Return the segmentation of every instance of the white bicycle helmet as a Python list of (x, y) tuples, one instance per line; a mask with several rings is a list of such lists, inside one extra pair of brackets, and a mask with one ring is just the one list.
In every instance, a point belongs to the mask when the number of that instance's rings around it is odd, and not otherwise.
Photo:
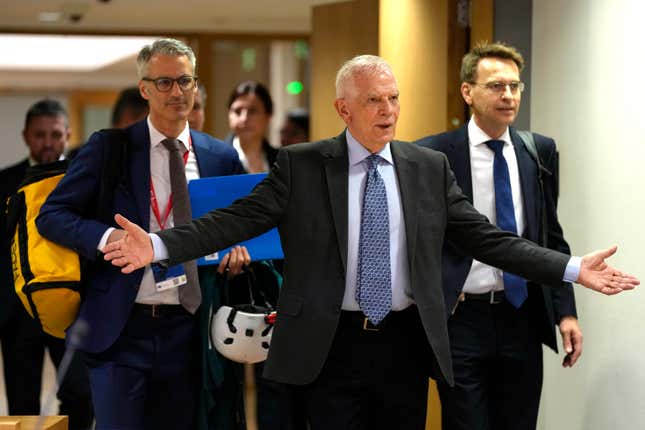
[(211, 316), (210, 330), (211, 342), (219, 353), (230, 360), (241, 363), (257, 363), (266, 360), (271, 340), (273, 325), (276, 313), (255, 305), (238, 305), (236, 306), (221, 306), (215, 314)]

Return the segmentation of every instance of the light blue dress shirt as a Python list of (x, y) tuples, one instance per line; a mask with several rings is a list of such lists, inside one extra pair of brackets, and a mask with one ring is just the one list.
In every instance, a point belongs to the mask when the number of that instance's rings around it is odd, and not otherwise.
[[(392, 307), (395, 311), (407, 308), (413, 301), (410, 285), (406, 233), (398, 181), (389, 143), (378, 153), (383, 160), (378, 167), (378, 171), (384, 181), (388, 203), (388, 211), (390, 231), (390, 254), (392, 297)], [(346, 136), (348, 147), (349, 170), (348, 183), (348, 221), (347, 266), (344, 296), (341, 309), (354, 311), (360, 309), (355, 297), (357, 281), (357, 269), (362, 205), (367, 172), (367, 164), (365, 160), (371, 153), (356, 140), (347, 129)]]

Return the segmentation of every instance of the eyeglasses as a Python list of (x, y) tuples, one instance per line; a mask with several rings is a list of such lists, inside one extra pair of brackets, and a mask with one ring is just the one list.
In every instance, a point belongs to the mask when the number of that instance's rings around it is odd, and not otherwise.
[(505, 92), (507, 87), (508, 87), (511, 93), (515, 94), (519, 91), (520, 93), (524, 91), (525, 86), (525, 82), (516, 81), (505, 83), (507, 82), (492, 81), (494, 82), (483, 83), (479, 83), (471, 82), (471, 84), (483, 87), (493, 92), (501, 94)]
[(175, 82), (177, 83), (180, 90), (184, 91), (188, 91), (194, 89), (198, 78), (195, 76), (183, 75), (178, 78), (160, 77), (155, 79), (146, 77), (140, 78), (144, 81), (153, 82), (157, 90), (161, 92), (167, 92), (171, 90)]

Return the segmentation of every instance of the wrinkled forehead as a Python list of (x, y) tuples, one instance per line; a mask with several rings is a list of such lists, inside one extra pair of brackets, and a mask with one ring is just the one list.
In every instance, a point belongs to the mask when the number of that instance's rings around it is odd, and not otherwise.
[(346, 87), (346, 91), (353, 96), (366, 97), (389, 95), (398, 95), (398, 88), (396, 80), (393, 74), (387, 70), (366, 70), (353, 74)]

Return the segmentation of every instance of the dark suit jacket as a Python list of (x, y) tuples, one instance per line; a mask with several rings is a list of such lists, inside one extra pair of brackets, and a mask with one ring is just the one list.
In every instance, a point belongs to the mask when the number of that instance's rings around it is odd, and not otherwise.
[[(279, 229), (285, 256), (284, 281), (278, 304), (278, 316), (264, 376), (277, 381), (295, 384), (308, 384), (317, 377), (328, 354), (338, 323), (345, 286), (347, 251), (348, 189), (348, 159), (345, 132), (338, 137), (318, 142), (290, 146), (279, 151), (278, 159), (271, 172), (250, 195), (227, 208), (211, 212), (190, 224), (158, 233), (169, 250), (170, 264), (195, 258), (257, 235), (275, 226)], [(441, 252), (445, 235), (479, 259), (544, 283), (559, 285), (569, 257), (553, 251), (539, 248), (528, 241), (498, 230), (473, 208), (457, 186), (444, 155), (409, 143), (394, 141), (391, 145), (401, 195), (407, 240), (411, 288), (429, 341), (440, 369), (436, 377), (443, 377), (451, 384), (452, 376), (441, 275)]]
[[(67, 173), (42, 207), (37, 222), (37, 226), (42, 235), (53, 241), (74, 249), (87, 259), (94, 262), (84, 274), (87, 281), (79, 317), (87, 321), (91, 332), (82, 348), (90, 352), (100, 352), (111, 346), (120, 334), (127, 320), (137, 294), (143, 270), (126, 275), (100, 258), (97, 251), (98, 244), (108, 225), (85, 217), (96, 204), (102, 167), (105, 163), (105, 145), (115, 145), (102, 132), (93, 134), (70, 165)], [(129, 137), (126, 174), (119, 183), (114, 193), (111, 215), (120, 213), (147, 229), (150, 221), (150, 142), (147, 121), (143, 120), (126, 129)], [(236, 152), (227, 145), (203, 133), (191, 130), (192, 141), (201, 177), (243, 173)]]
[[(555, 143), (552, 139), (535, 134), (535, 140), (543, 165), (550, 173), (543, 173), (546, 208), (548, 224), (548, 244), (542, 244), (542, 222), (543, 204), (540, 192), (537, 164), (514, 129), (509, 128), (517, 159), (523, 198), (523, 205), (526, 219), (524, 237), (534, 242), (569, 255), (570, 249), (564, 238), (557, 216), (558, 181), (558, 158)], [(562, 288), (552, 288), (535, 284), (529, 285), (529, 293), (532, 302), (536, 303), (542, 317), (540, 324), (542, 342), (557, 351), (555, 325), (564, 316), (576, 316), (575, 301), (572, 284), (562, 282)], [(442, 152), (447, 156), (457, 182), (468, 199), (472, 204), (473, 198), (469, 143), (466, 125), (457, 130), (427, 137), (415, 143)], [(452, 310), (462, 289), (472, 263), (472, 258), (461, 252), (455, 244), (449, 241), (444, 245), (443, 271), (444, 292), (447, 310)]]
[(7, 204), (7, 199), (15, 193), (25, 176), (29, 163), (28, 158), (14, 165), (0, 171), (0, 270), (0, 329), (9, 318), (10, 318), (19, 302), (13, 286), (13, 277), (10, 250), (11, 237), (7, 231), (7, 220), (6, 216)]

